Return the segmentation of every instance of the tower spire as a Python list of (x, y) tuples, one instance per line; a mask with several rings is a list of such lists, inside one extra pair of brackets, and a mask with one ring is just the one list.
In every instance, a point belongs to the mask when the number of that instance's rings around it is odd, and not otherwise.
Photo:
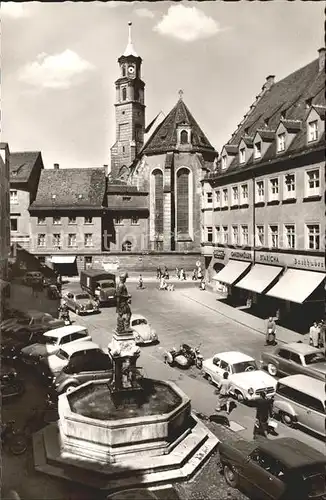
[(132, 41), (131, 32), (132, 22), (128, 22), (128, 43), (125, 51), (123, 55), (125, 56), (129, 56), (131, 55), (135, 57), (139, 57), (138, 56), (133, 46)]

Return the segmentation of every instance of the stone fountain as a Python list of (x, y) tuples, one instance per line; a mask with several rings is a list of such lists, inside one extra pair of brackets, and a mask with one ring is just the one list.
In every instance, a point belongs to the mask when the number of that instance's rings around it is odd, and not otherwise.
[(39, 471), (108, 491), (137, 487), (141, 485), (156, 485), (178, 480), (185, 480), (192, 476), (216, 448), (218, 440), (191, 412), (191, 401), (175, 383), (141, 377), (136, 364), (141, 351), (136, 344), (130, 326), (130, 297), (125, 284), (127, 275), (122, 275), (117, 290), (117, 327), (108, 348), (113, 360), (113, 379), (88, 382), (66, 393), (59, 396), (58, 406), (59, 418), (57, 423), (49, 425), (33, 436), (35, 468)]

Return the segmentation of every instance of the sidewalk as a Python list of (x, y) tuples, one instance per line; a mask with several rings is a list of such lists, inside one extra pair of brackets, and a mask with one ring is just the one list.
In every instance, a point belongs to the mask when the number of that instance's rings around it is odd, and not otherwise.
[[(140, 273), (142, 276), (144, 284), (145, 283), (155, 282), (159, 283), (159, 281), (156, 277), (156, 273), (148, 271), (140, 272), (128, 272), (128, 278), (127, 283), (130, 282), (134, 283), (139, 281)], [(199, 280), (195, 281), (192, 280), (190, 274), (186, 281), (181, 281), (176, 277), (174, 273), (170, 274), (170, 278), (166, 281), (169, 283), (187, 283), (189, 284), (198, 283), (199, 286)], [(67, 281), (71, 283), (75, 283), (80, 281), (79, 276), (73, 276), (71, 277), (65, 276), (62, 277), (63, 282)], [(119, 272), (114, 274), (116, 274), (118, 280), (120, 274)]]
[[(266, 333), (266, 320), (254, 316), (250, 314), (219, 301), (216, 293), (208, 290), (204, 292), (196, 288), (191, 288), (180, 291), (176, 291), (185, 297), (206, 307), (211, 310), (214, 310), (220, 314), (235, 321), (240, 324), (265, 335)], [(278, 342), (286, 343), (302, 341), (303, 342), (308, 343), (309, 339), (309, 334), (300, 334), (285, 328), (281, 326), (277, 325), (276, 336)]]

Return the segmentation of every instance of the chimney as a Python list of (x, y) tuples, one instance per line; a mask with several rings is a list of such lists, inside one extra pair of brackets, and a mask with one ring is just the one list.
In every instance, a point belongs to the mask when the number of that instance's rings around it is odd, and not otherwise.
[(318, 50), (319, 56), (319, 72), (323, 71), (325, 67), (325, 48), (321, 48)]
[(59, 164), (58, 163), (54, 163), (53, 167), (54, 167), (55, 170), (59, 170)]
[(267, 90), (271, 88), (271, 87), (274, 83), (275, 75), (270, 75), (266, 77), (266, 81), (264, 85), (263, 86), (263, 90)]

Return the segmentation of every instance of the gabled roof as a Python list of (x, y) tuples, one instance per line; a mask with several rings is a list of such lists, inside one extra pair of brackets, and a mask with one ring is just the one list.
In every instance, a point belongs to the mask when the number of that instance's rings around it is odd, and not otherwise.
[(301, 120), (291, 120), (283, 119), (285, 120), (281, 120), (281, 122), (287, 130), (288, 132), (292, 132), (294, 133), (300, 130), (301, 128), (302, 123)]
[(11, 152), (9, 157), (10, 175), (10, 182), (28, 182), (31, 174), (33, 170), (34, 166), (40, 157), (43, 166), (42, 158), (40, 151), (26, 151), (24, 152)]
[(325, 115), (326, 107), (321, 105), (315, 105), (311, 107), (315, 110), (322, 120), (326, 119), (325, 118)]
[(183, 124), (191, 127), (192, 135), (192, 151), (199, 152), (215, 152), (215, 150), (208, 140), (182, 99), (181, 98), (166, 117), (157, 127), (142, 149), (140, 154), (144, 154), (151, 155), (160, 153), (176, 151), (177, 149), (177, 126)]
[(238, 146), (236, 145), (230, 144), (226, 144), (224, 147), (226, 152), (231, 155), (237, 154), (238, 150)]
[(255, 132), (259, 133), (259, 134), (263, 141), (270, 142), (274, 140), (275, 138), (275, 131), (269, 130), (257, 129), (257, 131)]
[(108, 182), (107, 187), (107, 193), (114, 194), (126, 194), (126, 195), (131, 194), (135, 194), (148, 193), (141, 191), (139, 191), (135, 185), (131, 185), (126, 183), (118, 182), (118, 180), (116, 180), (112, 183)]
[(30, 208), (35, 209), (46, 209), (53, 208), (58, 209), (81, 208), (101, 208), (104, 200), (106, 181), (105, 168), (82, 168), (60, 169), (46, 169), (42, 170), (36, 197)]

